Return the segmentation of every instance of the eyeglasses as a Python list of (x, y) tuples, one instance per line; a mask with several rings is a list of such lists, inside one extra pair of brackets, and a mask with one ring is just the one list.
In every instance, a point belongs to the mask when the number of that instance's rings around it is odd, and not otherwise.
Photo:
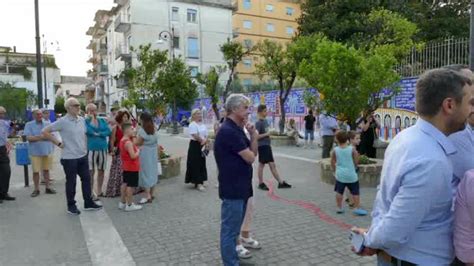
[(80, 107), (80, 104), (72, 104), (74, 105), (70, 105), (73, 107)]

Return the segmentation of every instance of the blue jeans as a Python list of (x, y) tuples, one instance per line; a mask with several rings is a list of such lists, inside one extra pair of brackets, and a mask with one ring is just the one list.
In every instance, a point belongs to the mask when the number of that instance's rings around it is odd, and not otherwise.
[(245, 214), (247, 200), (239, 200), (223, 199), (221, 209), (221, 222), (220, 243), (221, 255), (223, 262), (224, 266), (239, 266), (239, 260), (238, 255), (236, 249), (236, 244), (240, 231)]
[(309, 140), (314, 140), (314, 130), (311, 130), (305, 129), (305, 140), (311, 139)]
[(67, 203), (68, 207), (75, 206), (76, 202), (75, 199), (76, 187), (76, 183), (77, 175), (79, 175), (81, 179), (82, 187), (82, 192), (85, 206), (86, 205), (92, 202), (90, 176), (89, 168), (88, 163), (88, 156), (83, 157), (78, 159), (61, 159), (61, 163), (63, 167), (66, 177), (66, 185), (65, 183), (66, 191)]

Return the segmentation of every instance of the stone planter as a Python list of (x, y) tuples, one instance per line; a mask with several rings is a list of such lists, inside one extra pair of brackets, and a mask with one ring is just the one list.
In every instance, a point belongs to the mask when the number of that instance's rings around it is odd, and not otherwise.
[[(380, 176), (382, 168), (383, 160), (377, 159), (371, 159), (369, 159), (376, 162), (375, 164), (359, 165), (359, 174), (358, 172), (360, 187), (376, 187), (380, 182)], [(335, 184), (335, 180), (334, 173), (331, 169), (331, 162), (330, 158), (320, 160), (321, 174), (321, 181), (328, 184)]]
[(376, 158), (379, 159), (384, 159), (384, 156), (387, 146), (388, 148), (389, 142), (381, 141), (377, 141), (379, 142), (374, 142), (374, 146), (376, 149)]
[(272, 146), (294, 146), (296, 145), (295, 140), (294, 138), (291, 138), (285, 135), (279, 136), (281, 135), (271, 135), (270, 137)]
[(172, 155), (172, 157), (160, 160), (161, 165), (162, 169), (162, 173), (159, 177), (164, 179), (179, 176), (181, 172), (181, 157), (173, 157)]
[[(173, 132), (173, 126), (170, 126), (166, 128), (166, 133), (172, 134)], [(183, 133), (183, 129), (184, 130), (182, 126), (178, 126), (178, 130), (179, 134)]]

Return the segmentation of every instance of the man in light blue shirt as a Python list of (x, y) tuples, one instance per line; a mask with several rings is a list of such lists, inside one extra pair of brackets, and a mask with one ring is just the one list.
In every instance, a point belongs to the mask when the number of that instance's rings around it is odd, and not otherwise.
[(42, 130), (47, 126), (51, 124), (43, 120), (43, 113), (38, 109), (33, 111), (33, 120), (25, 124), (24, 133), (29, 143), (29, 154), (31, 159), (33, 172), (34, 191), (32, 192), (31, 197), (37, 197), (40, 193), (39, 186), (40, 172), (43, 172), (43, 175), (46, 187), (45, 194), (56, 194), (56, 191), (50, 187), (50, 176), (49, 171), (52, 167), (54, 144), (42, 135)]
[(434, 69), (421, 76), (417, 83), (416, 92), (416, 109), (420, 117), (416, 125), (403, 131), (394, 138), (387, 149), (379, 186), (372, 214), (372, 223), (368, 231), (361, 229), (354, 229), (355, 232), (364, 234), (364, 248), (359, 255), (373, 255), (378, 252), (379, 265), (449, 265), (454, 259), (452, 232), (453, 228), (452, 195), (451, 185), (453, 170), (448, 157), (457, 151), (447, 136), (465, 128), (466, 119), (473, 110), (474, 100), (474, 88), (470, 79), (456, 71), (445, 69)]
[(329, 158), (330, 156), (330, 152), (333, 146), (335, 133), (338, 128), (337, 120), (333, 117), (327, 114), (321, 114), (319, 118), (320, 125), (321, 129), (321, 134), (323, 142), (322, 158)]

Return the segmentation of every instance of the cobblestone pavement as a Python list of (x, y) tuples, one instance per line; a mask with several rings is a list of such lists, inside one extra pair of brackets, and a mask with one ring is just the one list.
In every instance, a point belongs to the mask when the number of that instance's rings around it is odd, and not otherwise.
[[(275, 147), (276, 160), (281, 176), (295, 187), (285, 190), (275, 188), (273, 192), (255, 191), (256, 208), (253, 224), (253, 236), (262, 243), (262, 250), (252, 251), (253, 258), (241, 261), (247, 265), (375, 265), (375, 258), (361, 258), (351, 253), (347, 230), (351, 225), (368, 226), (370, 217), (354, 217), (350, 212), (340, 215), (336, 214), (333, 187), (319, 181), (319, 167), (312, 161), (320, 158), (321, 149), (314, 150), (291, 147)], [(185, 158), (182, 163), (182, 172), (179, 177), (160, 181), (156, 200), (141, 211), (126, 214), (117, 208), (118, 199), (102, 199), (106, 211), (136, 265), (220, 265), (219, 241), (220, 205), (216, 185), (216, 167), (212, 152), (207, 162), (209, 177), (206, 192), (200, 192), (184, 184)], [(56, 164), (57, 179), (56, 186), (61, 195), (49, 196), (42, 195), (34, 200), (29, 198), (30, 189), (22, 189), (22, 169), (14, 166), (14, 184), (12, 193), (19, 197), (17, 202), (0, 204), (0, 265), (28, 264), (47, 265), (75, 265), (92, 264), (79, 219), (65, 215), (65, 202), (63, 188), (64, 181), (58, 164)], [(185, 156), (188, 142), (185, 138), (162, 135), (159, 142), (171, 153)], [(375, 194), (375, 188), (362, 188), (361, 193), (362, 205), (370, 211)], [(268, 169), (265, 169), (265, 180), (274, 186)], [(256, 167), (254, 167), (254, 180), (256, 183)]]

